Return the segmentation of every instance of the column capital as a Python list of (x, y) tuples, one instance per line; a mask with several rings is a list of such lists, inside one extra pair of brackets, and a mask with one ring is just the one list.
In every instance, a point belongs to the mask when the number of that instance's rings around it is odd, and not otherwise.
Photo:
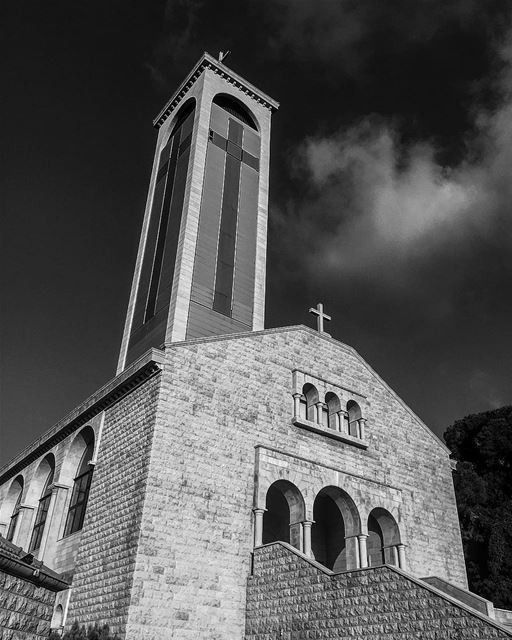
[(400, 548), (404, 549), (408, 547), (408, 545), (404, 543), (398, 543), (394, 546), (398, 547), (396, 548)]
[(295, 392), (291, 395), (295, 398), (302, 398), (303, 396), (304, 395), (300, 392)]
[(34, 505), (30, 505), (25, 503), (23, 503), (19, 505), (19, 509), (29, 509), (34, 510), (36, 507)]
[(256, 507), (252, 509), (253, 513), (258, 514), (256, 513), (260, 513), (262, 514), (268, 510), (266, 508)]
[(316, 521), (313, 520), (309, 520), (306, 519), (302, 521), (301, 522), (303, 526), (311, 527)]
[(369, 534), (365, 533), (358, 533), (360, 534), (356, 534), (358, 538), (368, 538), (369, 536)]

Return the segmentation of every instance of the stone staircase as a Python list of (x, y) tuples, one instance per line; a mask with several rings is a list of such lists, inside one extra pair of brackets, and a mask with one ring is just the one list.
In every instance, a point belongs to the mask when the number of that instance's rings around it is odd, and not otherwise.
[(334, 573), (282, 541), (259, 547), (254, 550), (252, 576), (248, 579), (247, 604), (246, 640), (346, 640), (466, 640), (508, 639), (512, 637), (512, 632), (483, 611), (482, 599), (462, 589), (467, 600), (469, 594), (477, 599), (471, 602), (480, 606), (480, 610), (476, 609), (448, 592), (447, 584), (454, 590), (460, 589), (449, 583), (432, 585), (433, 578), (420, 580), (395, 567), (387, 565), (338, 573)]

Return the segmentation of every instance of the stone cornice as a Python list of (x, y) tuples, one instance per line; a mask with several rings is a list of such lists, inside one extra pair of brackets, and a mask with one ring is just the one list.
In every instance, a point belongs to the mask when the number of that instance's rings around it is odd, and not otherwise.
[(162, 110), (154, 120), (153, 125), (158, 129), (166, 119), (178, 105), (183, 97), (196, 81), (205, 69), (209, 69), (222, 77), (228, 82), (241, 91), (268, 109), (275, 111), (279, 108), (279, 103), (274, 100), (241, 77), (219, 61), (209, 54), (205, 52), (196, 65), (181, 84)]
[(26, 448), (0, 471), (0, 484), (13, 477), (29, 464), (44, 454), (72, 433), (83, 426), (99, 413), (111, 407), (148, 379), (160, 371), (165, 360), (164, 354), (159, 350), (151, 349), (134, 363), (117, 376), (112, 379), (86, 400), (73, 410), (64, 418), (37, 440)]

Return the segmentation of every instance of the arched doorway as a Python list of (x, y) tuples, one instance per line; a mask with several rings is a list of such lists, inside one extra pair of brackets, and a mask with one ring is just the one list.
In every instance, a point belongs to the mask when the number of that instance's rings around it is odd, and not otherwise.
[(360, 519), (356, 506), (348, 494), (338, 487), (330, 486), (322, 489), (315, 498), (313, 514), (314, 522), (311, 533), (313, 558), (331, 570), (338, 571), (359, 567), (358, 548), (356, 536), (360, 531)]
[(299, 549), (302, 548), (302, 524), (305, 512), (304, 501), (301, 493), (297, 487), (287, 480), (278, 480), (269, 487), (266, 497), (266, 511), (263, 517), (263, 544), (267, 544), (278, 540), (289, 543)]
[(400, 551), (399, 547), (403, 547), (398, 526), (393, 516), (386, 510), (382, 508), (375, 508), (371, 512), (368, 518), (368, 539), (367, 543), (368, 561), (368, 566), (377, 566), (385, 563), (396, 566), (400, 566)]

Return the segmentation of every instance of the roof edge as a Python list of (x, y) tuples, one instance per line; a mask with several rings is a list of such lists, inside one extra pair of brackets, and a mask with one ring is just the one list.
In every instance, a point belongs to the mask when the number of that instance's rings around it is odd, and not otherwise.
[(0, 469), (0, 484), (13, 477), (26, 466), (49, 450), (69, 435), (83, 426), (97, 414), (112, 406), (141, 384), (161, 370), (165, 360), (164, 353), (156, 349), (151, 349), (118, 375), (111, 379), (97, 391), (76, 407), (57, 423)]
[(279, 103), (247, 81), (208, 53), (204, 52), (200, 59), (182, 82), (163, 108), (155, 118), (153, 124), (156, 128), (160, 127), (168, 116), (176, 107), (181, 99), (190, 88), (205, 69), (210, 69), (215, 73), (223, 77), (229, 82), (272, 111), (279, 109)]
[(21, 548), (9, 542), (0, 535), (0, 570), (23, 580), (33, 583), (38, 587), (42, 587), (54, 592), (62, 591), (68, 589), (71, 585), (59, 574), (51, 569), (40, 561), (35, 560), (33, 556), (25, 551)]

